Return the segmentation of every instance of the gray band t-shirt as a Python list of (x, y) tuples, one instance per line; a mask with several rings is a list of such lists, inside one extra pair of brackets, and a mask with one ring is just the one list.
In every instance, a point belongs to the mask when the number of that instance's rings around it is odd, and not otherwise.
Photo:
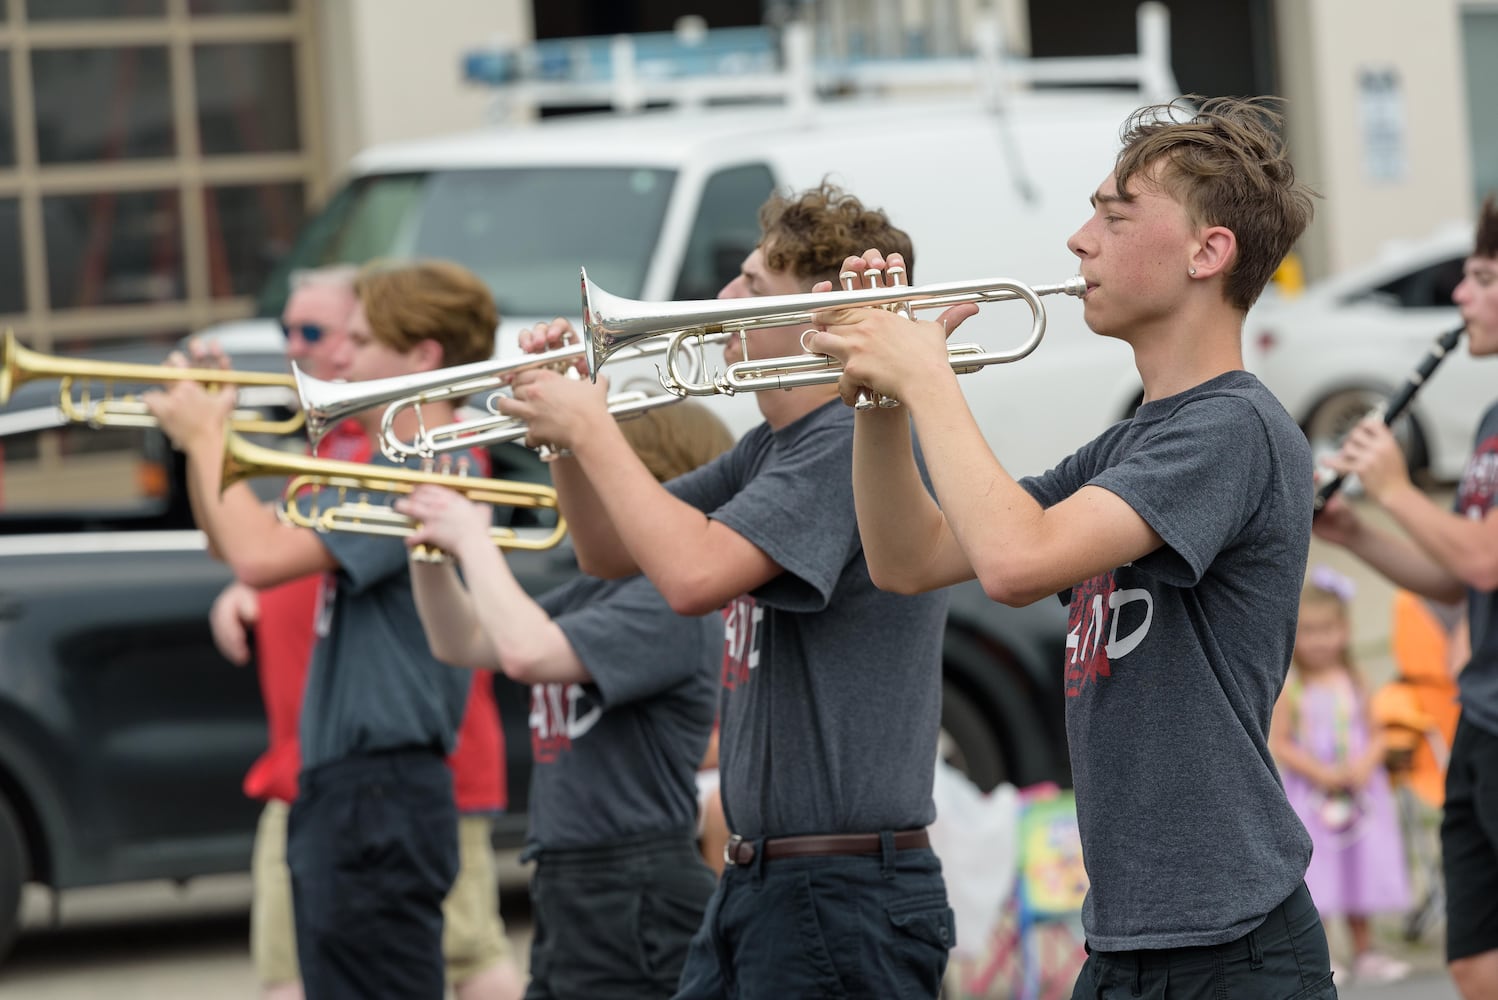
[[(1498, 736), (1498, 593), (1468, 588), (1468, 606), (1471, 635), (1471, 656), (1468, 664), (1458, 676), (1462, 717), (1490, 734)], [(1465, 467), (1454, 503), (1454, 510), (1474, 520), (1481, 520), (1492, 507), (1498, 488), (1498, 404), (1486, 410), (1477, 430), (1473, 452)]]
[(1311, 840), (1288, 803), (1268, 747), (1270, 718), (1290, 663), (1310, 534), (1313, 468), (1306, 438), (1272, 395), (1250, 374), (1235, 370), (1174, 396), (1145, 403), (1133, 418), (1114, 426), (1049, 472), (1021, 483), (1043, 506), (1052, 506), (1090, 483), (1122, 497), (1165, 542), (1151, 555), (1072, 588), (1065, 669), (1066, 719), (1084, 857), (1091, 884), (1082, 914), (1090, 947), (1106, 951), (1213, 945), (1242, 937), (1297, 888), (1309, 863)]
[(779, 576), (729, 606), (720, 711), (720, 765), (723, 799), (730, 829), (746, 838), (909, 829), (927, 826), (934, 817), (932, 789), (941, 700), (941, 649), (947, 606), (946, 591), (906, 597), (877, 590), (869, 578), (855, 519), (851, 478), (853, 411), (834, 400), (776, 432), (764, 423), (749, 431), (728, 454), (667, 484), (672, 492), (753, 543), (785, 570)]
[(723, 623), (719, 611), (698, 617), (678, 616), (646, 578), (639, 575), (609, 582), (582, 576), (539, 597), (539, 603), (554, 619), (592, 678), (591, 684), (533, 684), (530, 717), (533, 755), (528, 842), (542, 850), (593, 847), (644, 834), (691, 833), (696, 829), (698, 809), (695, 774), (707, 748), (716, 713), (718, 673), (723, 650)]
[[(317, 536), (340, 566), (337, 571), (324, 574), (316, 624), (317, 637), (307, 679), (299, 730), (303, 768), (309, 768), (354, 754), (414, 746), (429, 746), (447, 756), (453, 749), (472, 677), (469, 671), (444, 664), (432, 658), (412, 594), (406, 547), (400, 538), (331, 531)], [(337, 502), (337, 490), (322, 488), (316, 502), (320, 511)], [(388, 494), (370, 494), (370, 503), (389, 503)], [(376, 455), (370, 465), (392, 465), (384, 456)]]

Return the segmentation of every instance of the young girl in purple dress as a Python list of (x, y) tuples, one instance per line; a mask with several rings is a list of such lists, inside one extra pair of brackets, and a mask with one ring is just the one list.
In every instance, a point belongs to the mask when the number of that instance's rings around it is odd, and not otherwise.
[(1373, 949), (1368, 917), (1372, 914), (1403, 911), (1409, 904), (1408, 876), (1394, 799), (1384, 767), (1382, 742), (1369, 713), (1369, 694), (1351, 661), (1349, 607), (1353, 592), (1352, 582), (1327, 566), (1317, 566), (1303, 592), (1293, 656), (1293, 668), (1274, 713), (1269, 744), (1280, 765), (1288, 799), (1313, 839), (1315, 848), (1305, 880), (1325, 922), (1340, 917), (1347, 921), (1353, 949), (1352, 978), (1364, 982), (1389, 982), (1409, 974), (1409, 965)]

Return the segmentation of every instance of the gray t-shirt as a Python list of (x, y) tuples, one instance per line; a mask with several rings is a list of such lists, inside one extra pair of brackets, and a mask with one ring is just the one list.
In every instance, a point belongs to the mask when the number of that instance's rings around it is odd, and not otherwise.
[(1091, 884), (1082, 912), (1090, 947), (1107, 951), (1213, 945), (1244, 936), (1297, 887), (1309, 863), (1311, 840), (1289, 805), (1267, 745), (1271, 714), (1288, 671), (1309, 544), (1313, 469), (1306, 438), (1272, 395), (1250, 374), (1235, 370), (1174, 396), (1150, 402), (1047, 473), (1021, 484), (1042, 504), (1050, 507), (1091, 483), (1124, 499), (1165, 541), (1160, 550), (1073, 587), (1065, 669), (1066, 717), (1084, 858)]
[(678, 616), (644, 576), (608, 581), (582, 576), (539, 597), (539, 604), (551, 614), (594, 681), (587, 684), (533, 684), (530, 717), (533, 756), (528, 842), (543, 849), (591, 847), (636, 835), (695, 831), (698, 809), (695, 774), (709, 742), (717, 705), (717, 680), (723, 645), (722, 614), (715, 612), (699, 617)]
[[(340, 568), (323, 576), (316, 626), (317, 636), (306, 685), (299, 731), (303, 767), (312, 767), (354, 754), (412, 746), (430, 746), (446, 755), (452, 751), (465, 709), (472, 674), (432, 658), (413, 598), (405, 546), (399, 538), (331, 531), (318, 536)], [(319, 511), (337, 502), (337, 490), (324, 488), (316, 501)], [(370, 503), (389, 503), (388, 494), (370, 494)], [(376, 455), (371, 465), (392, 465), (382, 456)]]
[[(1468, 588), (1468, 606), (1472, 648), (1470, 661), (1458, 676), (1463, 718), (1491, 734), (1498, 735), (1498, 593)], [(1478, 427), (1473, 452), (1465, 467), (1454, 504), (1454, 510), (1476, 520), (1481, 520), (1492, 506), (1498, 490), (1498, 404), (1486, 411)]]
[(674, 493), (753, 543), (785, 570), (779, 576), (729, 606), (720, 711), (720, 765), (723, 799), (730, 829), (745, 837), (866, 832), (920, 828), (934, 820), (932, 789), (941, 700), (941, 649), (947, 605), (945, 590), (912, 597), (880, 592), (869, 579), (855, 520), (851, 480), (853, 412), (835, 400), (777, 431), (762, 423), (712, 463), (666, 484)]

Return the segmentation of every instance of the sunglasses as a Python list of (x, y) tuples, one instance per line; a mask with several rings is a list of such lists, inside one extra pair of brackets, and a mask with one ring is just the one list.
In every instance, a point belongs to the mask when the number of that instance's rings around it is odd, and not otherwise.
[(281, 326), (284, 335), (289, 340), (294, 332), (299, 332), (303, 340), (309, 344), (316, 344), (321, 340), (326, 330), (325, 326), (310, 323), (296, 324), (288, 324), (282, 321)]

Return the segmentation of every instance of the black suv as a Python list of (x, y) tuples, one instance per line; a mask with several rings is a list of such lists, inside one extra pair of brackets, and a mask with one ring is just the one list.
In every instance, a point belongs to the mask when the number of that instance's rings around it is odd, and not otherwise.
[[(230, 666), (216, 651), (206, 621), (211, 602), (230, 578), (225, 568), (207, 556), (187, 506), (181, 459), (153, 428), (91, 428), (68, 425), (56, 405), (56, 381), (21, 385), (0, 415), (0, 955), (14, 939), (22, 883), (33, 880), (58, 890), (146, 879), (175, 879), (247, 869), (258, 807), (240, 792), (245, 770), (265, 746), (264, 720), (255, 670)], [(982, 785), (1067, 779), (1059, 694), (1065, 613), (1054, 599), (1017, 611), (993, 605), (975, 584), (956, 589), (947, 639), (942, 752)], [(496, 840), (509, 847), (521, 842), (529, 780), (528, 692), (500, 678), (496, 686), (507, 741), (511, 811), (500, 823)], [(533, 594), (559, 583), (577, 571), (566, 543), (554, 551), (511, 553), (516, 574)], [(237, 367), (276, 371), (286, 365), (273, 324), (259, 324), (247, 341), (227, 344)], [(495, 475), (544, 482), (547, 469), (526, 448), (503, 446), (495, 452)], [(164, 350), (96, 354), (102, 360), (159, 363)], [(292, 400), (272, 389), (259, 397), (268, 410), (284, 414)], [(262, 479), (257, 485), (269, 499), (280, 483)]]

